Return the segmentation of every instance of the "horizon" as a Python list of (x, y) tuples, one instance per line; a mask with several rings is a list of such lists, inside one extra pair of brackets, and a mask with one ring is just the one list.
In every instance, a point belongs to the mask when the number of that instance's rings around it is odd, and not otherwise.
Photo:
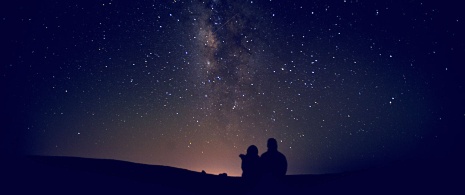
[[(149, 164), (141, 162), (135, 162), (127, 160), (118, 159), (104, 158), (83, 157), (79, 156), (63, 156), (43, 155), (25, 155), (25, 157), (37, 157), (41, 158), (43, 157), (48, 158), (46, 157), (57, 158), (72, 158), (83, 159), (94, 160), (115, 161), (124, 163), (128, 163), (138, 165), (143, 165), (159, 167), (166, 167), (188, 171), (194, 172), (197, 173), (202, 173), (203, 170), (207, 174), (214, 175), (218, 175), (226, 173), (228, 177), (241, 177), (241, 174), (235, 175), (236, 174), (231, 174), (228, 172), (224, 172), (221, 168), (217, 171), (212, 171), (210, 172), (203, 169), (198, 169), (196, 170), (173, 166), (168, 165), (154, 164)], [(351, 172), (364, 171), (372, 169), (376, 170), (376, 168), (383, 168), (384, 166), (380, 167), (372, 167), (368, 168), (366, 167), (362, 169), (358, 170), (354, 170), (339, 172), (317, 173), (303, 173), (291, 174), (287, 173), (286, 176), (312, 175), (320, 175), (348, 173)], [(390, 165), (386, 165), (387, 168)]]

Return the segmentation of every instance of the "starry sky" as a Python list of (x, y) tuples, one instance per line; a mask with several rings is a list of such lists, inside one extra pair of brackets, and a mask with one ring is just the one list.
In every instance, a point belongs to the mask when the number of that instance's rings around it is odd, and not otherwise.
[(400, 159), (421, 156), (448, 157), (455, 155), (465, 119), (463, 55), (465, 51), (464, 19), (457, 5), (417, 0), (395, 1), (336, 0), (332, 1), (224, 0), (118, 1), (99, 0), (95, 1), (59, 1), (3, 3), (0, 23), (5, 34), (1, 37), (3, 62), (1, 72), (3, 90), (2, 117), (5, 125), (2, 147), (7, 153), (71, 156), (115, 159), (148, 164), (165, 165), (216, 174), (225, 172), (236, 177), (241, 174), (239, 154), (244, 153), (249, 145), (255, 144), (261, 153), (266, 152), (266, 140), (272, 136), (278, 140), (278, 148), (289, 160), (288, 174), (308, 174), (341, 172), (385, 165)]

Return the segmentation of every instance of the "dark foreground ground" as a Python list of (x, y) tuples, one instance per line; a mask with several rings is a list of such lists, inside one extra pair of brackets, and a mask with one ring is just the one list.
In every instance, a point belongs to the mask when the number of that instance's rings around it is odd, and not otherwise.
[(460, 194), (463, 178), (453, 173), (436, 170), (423, 170), (424, 167), (405, 164), (397, 164), (392, 166), (347, 173), (320, 175), (290, 175), (281, 180), (270, 178), (264, 178), (256, 184), (251, 186), (240, 177), (232, 177), (204, 174), (187, 170), (163, 166), (147, 165), (114, 160), (93, 159), (72, 157), (25, 156), (6, 159), (2, 164), (2, 191), (10, 192), (6, 194), (24, 194), (28, 193), (49, 194), (95, 194), (99, 193), (110, 194), (339, 194), (343, 193), (372, 194), (417, 194), (421, 193), (436, 194)]

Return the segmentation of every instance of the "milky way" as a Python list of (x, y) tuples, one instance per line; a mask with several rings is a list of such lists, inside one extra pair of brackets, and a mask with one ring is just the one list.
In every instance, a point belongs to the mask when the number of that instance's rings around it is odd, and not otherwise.
[(165, 165), (212, 173), (241, 174), (239, 156), (251, 144), (257, 145), (261, 154), (266, 150), (266, 140), (274, 136), (289, 162), (289, 174), (341, 172), (386, 164), (410, 156), (420, 155), (447, 150), (441, 143), (451, 143), (455, 134), (444, 129), (456, 129), (456, 121), (463, 121), (465, 112), (454, 102), (464, 96), (458, 54), (464, 51), (462, 32), (463, 20), (452, 8), (420, 1), (399, 2), (325, 1), (186, 1), (176, 0), (168, 2), (50, 2), (14, 6), (2, 20), (2, 29), (16, 29), (4, 42), (11, 48), (2, 73), (8, 93), (4, 106), (11, 117), (11, 134), (18, 139), (8, 139), (6, 143), (14, 143), (22, 153), (118, 159), (141, 163)]
[(219, 135), (224, 138), (241, 135), (242, 139), (255, 136), (257, 128), (249, 118), (257, 119), (260, 114), (260, 107), (257, 103), (260, 95), (264, 95), (265, 91), (261, 88), (263, 80), (259, 77), (263, 75), (265, 61), (261, 59), (263, 51), (263, 40), (259, 35), (259, 31), (263, 31), (261, 22), (255, 20), (258, 10), (252, 10), (237, 3), (223, 2), (212, 2), (208, 3), (199, 3), (191, 17), (194, 37), (194, 50), (199, 51), (192, 54), (196, 57), (194, 61), (195, 73), (193, 81), (200, 94), (202, 112), (205, 116), (201, 120), (205, 121), (205, 125), (211, 125)]

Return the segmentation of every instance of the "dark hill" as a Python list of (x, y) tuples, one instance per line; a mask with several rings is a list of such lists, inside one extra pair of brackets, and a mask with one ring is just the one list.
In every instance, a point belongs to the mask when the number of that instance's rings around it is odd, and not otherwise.
[(356, 193), (361, 194), (396, 194), (419, 193), (425, 192), (442, 193), (454, 192), (458, 187), (458, 180), (450, 179), (448, 174), (444, 174), (439, 171), (423, 170), (419, 168), (412, 168), (412, 165), (398, 164), (392, 166), (349, 173), (318, 175), (290, 175), (280, 181), (269, 178), (264, 178), (253, 186), (248, 185), (242, 178), (205, 174), (188, 170), (164, 166), (148, 165), (115, 160), (95, 159), (72, 157), (29, 156), (25, 157), (7, 159), (2, 167), (2, 176), (4, 189), (15, 194), (31, 193), (66, 194), (72, 193), (89, 194), (99, 193), (134, 194), (148, 193), (157, 194), (281, 194), (299, 194), (303, 193), (324, 194)]

